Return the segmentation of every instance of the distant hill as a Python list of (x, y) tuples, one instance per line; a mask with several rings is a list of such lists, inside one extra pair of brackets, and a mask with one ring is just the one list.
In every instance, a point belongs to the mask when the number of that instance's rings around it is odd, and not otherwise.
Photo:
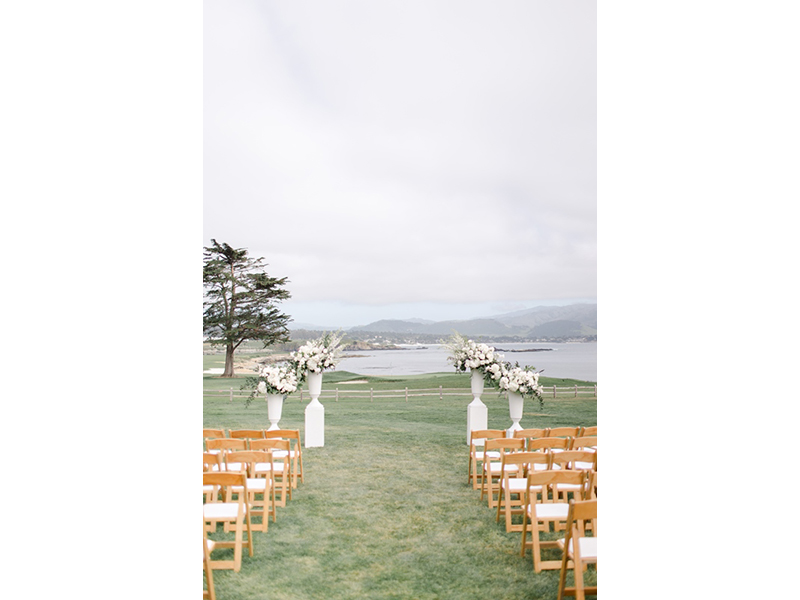
[(307, 323), (301, 322), (295, 322), (293, 321), (289, 323), (288, 328), (291, 330), (298, 330), (321, 331), (337, 331), (343, 328), (337, 327), (329, 326), (327, 327), (314, 324)]
[(406, 333), (425, 333), (425, 328), (430, 326), (427, 324), (418, 322), (417, 320), (379, 320), (363, 326), (352, 327), (347, 331), (383, 332)]
[(543, 306), (492, 317), (507, 325), (532, 328), (549, 322), (565, 320), (578, 322), (580, 324), (596, 331), (597, 327), (597, 304), (575, 304), (564, 306)]
[(479, 319), (427, 322), (419, 319), (409, 320), (382, 320), (349, 329), (353, 333), (375, 333), (433, 335), (448, 336), (455, 331), (468, 336), (478, 336), (529, 339), (594, 339), (597, 334), (597, 304), (576, 304), (565, 306), (543, 306)]

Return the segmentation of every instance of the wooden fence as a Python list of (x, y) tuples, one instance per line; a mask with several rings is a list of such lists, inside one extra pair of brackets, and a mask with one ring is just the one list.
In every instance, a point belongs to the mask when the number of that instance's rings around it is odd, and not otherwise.
[[(404, 398), (407, 403), (409, 398), (420, 397), (437, 397), (442, 400), (446, 396), (460, 396), (466, 398), (473, 397), (469, 388), (444, 388), (440, 385), (439, 388), (413, 389), (406, 388), (399, 390), (376, 390), (372, 388), (365, 390), (330, 388), (322, 390), (319, 400), (333, 400), (338, 402), (340, 398), (353, 398), (364, 399), (368, 396), (372, 403), (376, 400)], [(584, 397), (597, 399), (597, 384), (593, 386), (545, 386), (543, 395), (544, 399), (573, 398)], [(229, 391), (219, 390), (204, 390), (203, 397), (227, 397), (231, 403), (234, 398), (245, 398), (250, 394), (245, 390), (235, 390), (230, 387)], [(302, 401), (310, 399), (307, 390), (301, 389), (299, 393), (292, 393), (289, 397), (298, 398)], [(495, 389), (484, 392), (480, 397), (487, 398), (498, 393)]]

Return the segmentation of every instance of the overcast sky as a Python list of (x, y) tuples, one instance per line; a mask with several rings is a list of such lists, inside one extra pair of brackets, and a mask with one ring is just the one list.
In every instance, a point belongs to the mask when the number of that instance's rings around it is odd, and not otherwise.
[(235, 0), (204, 3), (204, 245), (213, 238), (265, 258), (270, 275), (288, 278), (292, 299), (281, 306), (297, 322), (346, 327), (385, 318), (461, 319), (502, 313), (533, 306), (597, 300), (596, 100), (596, 3), (581, 1), (336, 1), (308, 0), (289, 2)]

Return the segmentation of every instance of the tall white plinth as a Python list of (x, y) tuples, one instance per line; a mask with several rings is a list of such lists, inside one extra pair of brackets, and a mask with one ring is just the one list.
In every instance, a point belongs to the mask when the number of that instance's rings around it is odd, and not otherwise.
[(484, 385), (483, 374), (477, 370), (473, 370), (471, 374), (471, 389), (474, 399), (468, 406), (467, 423), (467, 444), (470, 444), (470, 439), (471, 431), (476, 430), (488, 429), (488, 408), (481, 400), (480, 396), (484, 389)]
[(467, 442), (469, 445), (470, 436), (470, 432), (474, 430), (483, 430), (488, 429), (488, 407), (479, 399), (475, 399), (468, 405), (467, 424)]
[(308, 373), (307, 376), (309, 395), (313, 398), (305, 410), (305, 447), (324, 447), (324, 406), (319, 402), (318, 398), (321, 394), (322, 372), (318, 373)]
[(324, 430), (324, 421), (325, 411), (324, 407), (316, 397), (308, 405), (305, 410), (305, 447), (323, 447), (325, 439)]

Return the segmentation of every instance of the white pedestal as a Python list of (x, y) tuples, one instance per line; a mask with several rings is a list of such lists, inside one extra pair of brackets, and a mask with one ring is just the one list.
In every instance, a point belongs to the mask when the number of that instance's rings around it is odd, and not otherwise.
[(324, 407), (316, 397), (308, 405), (305, 410), (305, 447), (324, 447), (324, 415), (325, 411)]
[(479, 398), (475, 398), (468, 406), (467, 425), (467, 444), (469, 444), (470, 436), (470, 431), (488, 429), (488, 408)]
[(308, 373), (307, 378), (309, 394), (312, 399), (305, 411), (305, 447), (324, 447), (324, 406), (319, 402), (318, 398), (321, 393), (322, 377), (322, 372), (317, 373)]
[(480, 397), (484, 389), (484, 384), (483, 373), (478, 370), (471, 371), (471, 389), (474, 400), (468, 405), (467, 426), (467, 443), (469, 446), (470, 440), (470, 432), (474, 430), (488, 429), (488, 407), (482, 402)]

